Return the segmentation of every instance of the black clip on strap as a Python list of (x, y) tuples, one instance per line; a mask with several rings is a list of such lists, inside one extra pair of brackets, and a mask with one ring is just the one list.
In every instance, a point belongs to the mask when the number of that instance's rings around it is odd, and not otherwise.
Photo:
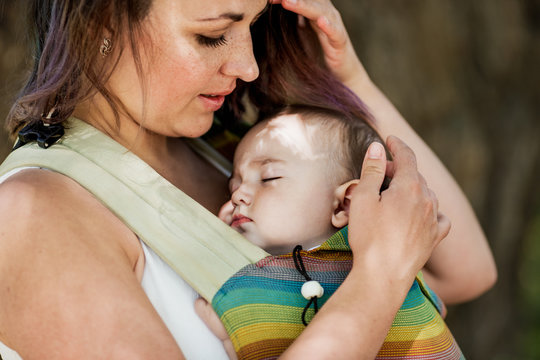
[(29, 124), (19, 131), (18, 136), (18, 140), (13, 149), (14, 150), (24, 145), (33, 141), (37, 141), (38, 145), (42, 148), (46, 149), (52, 145), (64, 135), (64, 128), (62, 124), (47, 124), (40, 120), (34, 123)]

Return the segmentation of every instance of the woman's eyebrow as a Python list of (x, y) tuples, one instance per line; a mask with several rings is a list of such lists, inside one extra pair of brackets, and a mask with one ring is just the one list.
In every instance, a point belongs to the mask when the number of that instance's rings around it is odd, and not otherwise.
[[(242, 13), (237, 13), (227, 12), (215, 17), (203, 18), (197, 20), (200, 21), (213, 21), (225, 19), (231, 20), (234, 22), (239, 22), (243, 20), (244, 18), (244, 14)], [(257, 19), (269, 9), (269, 5), (268, 1), (264, 9), (258, 13), (255, 17), (255, 19)]]
[(239, 22), (243, 20), (244, 18), (244, 14), (234, 13), (233, 13), (227, 12), (229, 13), (224, 13), (216, 17), (204, 18), (198, 19), (198, 21), (212, 21), (224, 19), (232, 20), (234, 22)]

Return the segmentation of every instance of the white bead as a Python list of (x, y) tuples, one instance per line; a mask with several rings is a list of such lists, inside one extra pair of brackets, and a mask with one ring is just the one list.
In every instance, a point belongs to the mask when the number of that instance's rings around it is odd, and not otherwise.
[(305, 282), (302, 286), (301, 291), (301, 292), (304, 297), (309, 300), (310, 299), (314, 297), (315, 297), (319, 298), (323, 296), (324, 292), (324, 290), (322, 286), (321, 286), (319, 282), (313, 280)]

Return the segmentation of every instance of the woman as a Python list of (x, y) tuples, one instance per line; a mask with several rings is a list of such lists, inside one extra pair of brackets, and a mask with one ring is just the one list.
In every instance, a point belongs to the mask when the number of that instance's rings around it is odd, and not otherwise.
[[(192, 151), (184, 139), (203, 135), (212, 124), (213, 114), (234, 89), (237, 80), (252, 81), (259, 75), (251, 45), (250, 26), (267, 7), (266, 0), (215, 1), (211, 0), (95, 1), (63, 1), (31, 1), (32, 24), (36, 27), (37, 59), (32, 77), (12, 111), (8, 125), (14, 133), (22, 124), (43, 118), (54, 124), (72, 115), (97, 128), (134, 153), (160, 175), (215, 214), (227, 196), (227, 179), (215, 167)], [(52, 171), (32, 168), (11, 173), (0, 185), (0, 340), (20, 353), (23, 358), (219, 358), (225, 356), (220, 344), (192, 315), (194, 309), (179, 307), (174, 297), (175, 313), (168, 313), (155, 297), (169, 299), (174, 291), (188, 303), (197, 295), (179, 278), (170, 281), (175, 286), (161, 294), (150, 285), (140, 286), (158, 266), (172, 272), (143, 245), (135, 233), (75, 181)], [(374, 201), (353, 205), (351, 216), (351, 245), (356, 259), (352, 273), (284, 356), (325, 358), (338, 351), (342, 358), (374, 358), (413, 278), (450, 227), (447, 218), (438, 213), (438, 201), (417, 171), (413, 152), (396, 137), (387, 142), (394, 156), (394, 181), (390, 191), (380, 198), (378, 192), (386, 164), (384, 154), (373, 153), (365, 162), (365, 173), (354, 195)], [(312, 20), (320, 36), (328, 67), (367, 103), (380, 121), (381, 135), (397, 134), (413, 146), (428, 181), (442, 191), (441, 208), (455, 221), (453, 233), (434, 252), (428, 263), (430, 285), (448, 301), (461, 301), (478, 295), (494, 283), (495, 272), (488, 247), (466, 199), (436, 158), (370, 82), (352, 48), (339, 16), (329, 1), (296, 1), (283, 2), (282, 6)], [(455, 287), (437, 288), (437, 281), (451, 277)], [(328, 331), (325, 324), (340, 321), (342, 332)], [(391, 224), (377, 224), (377, 219), (395, 218)], [(180, 320), (172, 325), (167, 315), (175, 315)], [(381, 273), (379, 264), (382, 260), (389, 264)], [(462, 256), (466, 247), (470, 258)], [(454, 272), (457, 263), (461, 271)]]

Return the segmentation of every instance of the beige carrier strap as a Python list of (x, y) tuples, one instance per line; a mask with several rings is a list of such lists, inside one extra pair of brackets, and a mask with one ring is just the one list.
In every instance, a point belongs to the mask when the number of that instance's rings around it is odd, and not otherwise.
[(0, 167), (0, 175), (21, 167), (40, 167), (56, 171), (71, 178), (84, 187), (112, 211), (187, 282), (209, 302), (224, 282), (244, 266), (258, 261), (268, 255), (265, 251), (255, 246), (225, 224), (203, 207), (166, 180), (140, 159), (118, 143), (81, 120), (71, 118), (66, 125), (66, 134), (55, 144), (47, 149), (40, 148), (36, 143), (28, 144), (11, 153)]

